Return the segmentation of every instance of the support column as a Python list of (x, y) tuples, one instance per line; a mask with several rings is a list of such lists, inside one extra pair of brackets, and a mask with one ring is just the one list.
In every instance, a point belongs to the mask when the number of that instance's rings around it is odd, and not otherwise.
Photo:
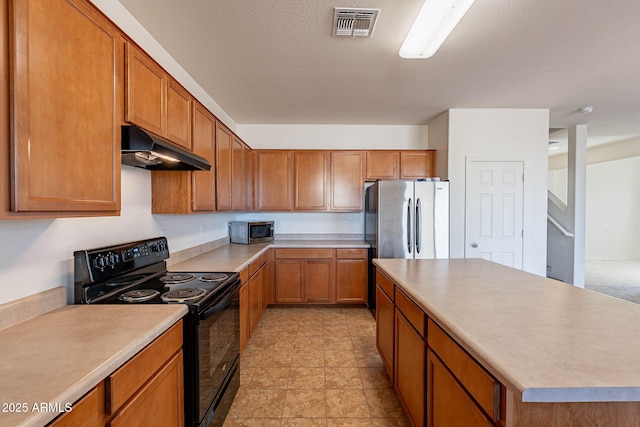
[(573, 278), (572, 282), (575, 286), (584, 287), (585, 267), (585, 232), (586, 228), (585, 224), (586, 210), (586, 176), (587, 134), (587, 125), (577, 125), (569, 128), (568, 137), (568, 192), (567, 196), (568, 212), (569, 218), (573, 225), (574, 242), (573, 243)]

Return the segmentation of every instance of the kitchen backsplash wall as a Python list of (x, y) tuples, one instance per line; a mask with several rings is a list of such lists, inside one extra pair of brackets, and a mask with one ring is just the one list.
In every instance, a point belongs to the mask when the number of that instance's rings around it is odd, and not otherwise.
[(122, 209), (120, 217), (70, 218), (48, 220), (0, 221), (0, 304), (59, 286), (67, 287), (68, 301), (72, 299), (73, 279), (73, 251), (103, 246), (152, 237), (164, 234), (168, 238), (171, 251), (177, 251), (225, 237), (227, 233), (226, 225), (234, 216), (230, 214), (163, 216), (151, 215), (151, 174), (147, 171), (123, 165), (122, 172)]
[(285, 234), (289, 239), (298, 235), (305, 239), (311, 238), (314, 236), (321, 238), (328, 236), (344, 235), (345, 237), (363, 239), (364, 221), (364, 212), (352, 213), (308, 213), (298, 212), (294, 213), (276, 212), (249, 213), (241, 213), (237, 215), (237, 220), (271, 220), (275, 221), (275, 238), (277, 239)]

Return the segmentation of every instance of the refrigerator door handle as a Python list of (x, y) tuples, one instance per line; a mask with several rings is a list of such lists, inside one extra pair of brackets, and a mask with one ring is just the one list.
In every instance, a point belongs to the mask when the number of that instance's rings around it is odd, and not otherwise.
[(407, 248), (409, 254), (413, 253), (412, 252), (412, 249), (411, 244), (412, 246), (411, 231), (412, 229), (411, 224), (411, 220), (412, 214), (411, 216), (412, 206), (412, 200), (413, 199), (409, 198), (407, 206), (407, 222), (406, 226)]
[(421, 249), (422, 225), (422, 213), (421, 202), (418, 197), (416, 200), (416, 208), (415, 210), (416, 214), (416, 218), (415, 237), (416, 253), (420, 253)]

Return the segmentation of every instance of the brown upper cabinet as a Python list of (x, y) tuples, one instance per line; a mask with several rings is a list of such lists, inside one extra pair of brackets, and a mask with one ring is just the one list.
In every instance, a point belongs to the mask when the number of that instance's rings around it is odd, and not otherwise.
[(192, 137), (191, 133), (192, 127), (192, 105), (193, 101), (190, 93), (174, 80), (169, 77), (167, 83), (167, 129), (166, 138), (188, 149), (192, 149)]
[(358, 151), (332, 151), (330, 156), (331, 172), (330, 178), (331, 194), (331, 211), (359, 211), (363, 209), (364, 189), (364, 152)]
[(143, 51), (131, 42), (127, 42), (127, 56), (126, 72), (127, 82), (125, 120), (141, 127), (186, 148), (191, 150), (191, 105), (193, 101), (191, 95), (169, 75), (152, 59)]
[(232, 167), (231, 172), (232, 176), (231, 187), (232, 188), (231, 201), (232, 210), (237, 211), (245, 211), (251, 209), (251, 180), (250, 178), (251, 164), (250, 148), (241, 140), (237, 136), (233, 135), (232, 154), (231, 152)]
[[(18, 217), (10, 211), (36, 216), (114, 215), (120, 211), (120, 125), (122, 121), (124, 40), (115, 27), (88, 2), (81, 0), (11, 0), (11, 8), (2, 0), (2, 29), (11, 28), (11, 45), (6, 44), (6, 34), (2, 35), (3, 63), (3, 131), (1, 156), (3, 175), (0, 179), (2, 201), (2, 218)], [(7, 69), (12, 76), (10, 115), (7, 110)], [(12, 123), (5, 121), (11, 115)], [(6, 139), (9, 127), (10, 139)], [(5, 64), (8, 57), (11, 65)]]
[[(215, 195), (216, 172), (214, 167), (208, 171), (152, 171), (152, 214), (184, 214), (202, 212), (212, 212), (216, 210)], [(202, 104), (194, 101), (192, 115), (193, 151), (206, 159), (213, 165), (215, 164), (215, 118)]]
[[(193, 142), (193, 151), (208, 160), (211, 165), (215, 165), (215, 118), (206, 108), (196, 101), (194, 101), (192, 134)], [(216, 173), (214, 168), (208, 171), (192, 171), (192, 208), (194, 212), (207, 211), (214, 211), (216, 208), (215, 198), (216, 180)]]
[(409, 150), (400, 152), (400, 179), (416, 179), (429, 177), (433, 177), (435, 173), (435, 151), (431, 150)]
[(380, 179), (398, 179), (400, 175), (400, 152), (398, 151), (376, 150), (378, 151), (366, 151), (366, 181), (372, 181)]
[(257, 210), (268, 211), (291, 211), (292, 203), (293, 171), (293, 152), (286, 150), (260, 150), (255, 152), (255, 172), (254, 176), (255, 182), (255, 201), (254, 205)]
[(221, 122), (216, 119), (216, 160), (215, 164), (216, 174), (216, 190), (217, 210), (222, 211), (228, 211), (232, 210), (232, 165), (233, 133)]
[(435, 172), (435, 150), (377, 150), (366, 152), (366, 181), (374, 181), (380, 179), (416, 179), (433, 177)]
[(325, 151), (313, 150), (315, 151), (294, 151), (294, 210), (323, 211), (328, 209), (328, 201), (329, 191), (328, 186), (329, 182), (328, 178), (329, 174), (329, 153)]

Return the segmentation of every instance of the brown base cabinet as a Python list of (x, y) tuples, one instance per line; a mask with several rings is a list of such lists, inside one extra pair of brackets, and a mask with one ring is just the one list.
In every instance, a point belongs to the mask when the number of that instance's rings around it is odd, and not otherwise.
[(368, 277), (368, 260), (367, 249), (336, 249), (336, 302), (341, 303), (368, 303), (367, 289)]
[(395, 314), (394, 387), (412, 426), (423, 426), (425, 417), (426, 377), (426, 360), (427, 346), (424, 339), (412, 326), (399, 309), (395, 309)]
[(504, 390), (499, 382), (471, 357), (432, 320), (428, 318), (427, 314), (384, 274), (379, 269), (376, 273), (376, 345), (407, 418), (412, 426), (444, 427), (489, 426), (505, 426)]
[(276, 288), (275, 303), (335, 303), (335, 257), (333, 249), (276, 249)]
[(367, 300), (368, 260), (367, 262), (367, 249), (333, 249), (284, 248), (275, 250), (276, 263), (275, 280), (275, 292), (274, 303), (283, 304), (313, 303), (318, 304), (333, 304), (337, 303), (366, 304)]
[(430, 351), (428, 355), (428, 392), (430, 396), (427, 409), (428, 417), (428, 426), (435, 427), (441, 426), (454, 427), (481, 426), (492, 426), (485, 416), (477, 407), (473, 401), (435, 354)]
[(73, 425), (115, 427), (137, 425), (150, 425), (162, 427), (177, 427), (184, 426), (184, 382), (182, 345), (183, 341), (183, 321), (179, 321), (94, 388), (73, 405), (73, 410), (58, 417), (49, 425), (57, 427)]
[(245, 268), (240, 274), (241, 286), (239, 292), (239, 302), (240, 320), (239, 324), (240, 330), (240, 334), (239, 338), (240, 342), (240, 353), (242, 354), (248, 342), (250, 334), (249, 327), (249, 296), (248, 273), (248, 268)]
[(394, 379), (394, 334), (395, 322), (394, 303), (378, 284), (376, 290), (376, 345), (386, 371), (392, 383)]
[(272, 272), (271, 249), (261, 255), (246, 268), (240, 272), (240, 277), (242, 284), (239, 292), (240, 316), (240, 348), (242, 352), (258, 324), (269, 302), (269, 291), (273, 286)]

